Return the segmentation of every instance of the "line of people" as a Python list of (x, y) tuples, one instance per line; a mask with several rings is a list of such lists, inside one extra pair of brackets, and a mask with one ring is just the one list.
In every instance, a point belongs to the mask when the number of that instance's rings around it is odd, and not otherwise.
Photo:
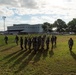
[(52, 47), (53, 50), (54, 45), (56, 48), (56, 44), (57, 38), (56, 36), (52, 36), (51, 39), (52, 40), (50, 40), (50, 37), (46, 37), (46, 35), (42, 35), (44, 36), (36, 36), (32, 38), (28, 37), (25, 37), (23, 41), (23, 37), (20, 37), (20, 46), (23, 51), (23, 44), (26, 51), (28, 47), (29, 51), (30, 49), (30, 53), (32, 48), (36, 54), (37, 50), (41, 49), (42, 51), (46, 46), (47, 51), (49, 48), (50, 41), (51, 41)]

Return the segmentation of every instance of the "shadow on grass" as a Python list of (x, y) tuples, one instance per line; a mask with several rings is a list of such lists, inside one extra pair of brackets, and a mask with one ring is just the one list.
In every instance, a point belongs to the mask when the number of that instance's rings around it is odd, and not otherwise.
[(30, 53), (29, 51), (26, 51), (21, 57), (17, 59), (11, 67), (13, 67), (21, 63)]
[(38, 62), (39, 61), (43, 51), (42, 49), (39, 49), (34, 58), (34, 63)]
[(48, 49), (44, 49), (43, 54), (43, 59), (45, 59), (48, 55)]
[(1, 60), (0, 61), (5, 60), (9, 58), (10, 58), (22, 50), (18, 50), (20, 51), (17, 51), (8, 55)]
[(55, 49), (56, 48), (58, 47), (56, 45), (52, 45), (54, 46), (51, 46), (51, 50)]
[(15, 60), (26, 51), (22, 50), (20, 51), (8, 60), (5, 64), (7, 64)]
[(21, 71), (27, 66), (34, 56), (35, 55), (33, 51), (28, 57), (29, 58), (27, 58), (22, 62), (21, 63), (17, 71), (15, 71), (15, 74), (20, 72)]
[(50, 52), (49, 50), (49, 52), (51, 58), (54, 54), (54, 53), (52, 48)]
[(72, 57), (76, 60), (76, 54), (71, 50), (70, 49), (70, 53)]
[[(20, 65), (17, 71), (15, 71), (15, 74), (20, 72), (20, 71), (24, 70), (25, 67), (30, 63), (35, 63), (38, 62), (40, 60), (42, 54), (44, 52), (45, 54), (44, 54), (44, 59), (47, 55), (48, 50), (43, 51), (40, 49), (39, 51), (38, 50), (36, 54), (34, 53), (34, 51), (33, 52), (29, 53), (29, 51), (26, 52), (26, 53), (23, 54), (24, 55), (15, 61), (14, 64), (11, 67), (15, 66), (16, 65), (20, 64)], [(33, 58), (34, 57), (34, 61), (31, 61)], [(28, 56), (27, 59), (26, 56)], [(35, 56), (35, 57), (34, 56)]]
[(9, 47), (1, 50), (0, 52), (6, 51), (11, 49), (12, 48), (16, 46), (16, 45)]
[(1, 46), (0, 44), (0, 47), (4, 46), (6, 44), (2, 44)]

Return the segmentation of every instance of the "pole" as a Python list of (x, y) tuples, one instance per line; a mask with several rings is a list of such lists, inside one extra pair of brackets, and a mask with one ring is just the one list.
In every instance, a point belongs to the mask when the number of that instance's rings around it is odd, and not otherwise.
[(6, 16), (1, 17), (3, 18), (4, 24), (4, 33), (5, 31), (5, 20)]

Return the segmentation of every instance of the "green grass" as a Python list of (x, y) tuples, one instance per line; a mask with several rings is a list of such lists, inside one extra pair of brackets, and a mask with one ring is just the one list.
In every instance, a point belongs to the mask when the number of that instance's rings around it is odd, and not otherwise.
[[(17, 47), (16, 44), (15, 45), (14, 40), (15, 36), (13, 35), (14, 36), (10, 35), (8, 36), (9, 38), (9, 42), (8, 40), (9, 44), (7, 45), (5, 44), (3, 40), (4, 38), (4, 36), (2, 35), (0, 35), (0, 75), (76, 75), (76, 36), (74, 35), (68, 35), (64, 36), (66, 35), (57, 36), (58, 40), (57, 38), (57, 47), (52, 50), (51, 49), (51, 45), (50, 43), (50, 48), (47, 52), (47, 50), (42, 51), (44, 52), (38, 51), (35, 55), (33, 51), (33, 49), (31, 53), (30, 54), (29, 50), (25, 51), (26, 50), (20, 50), (19, 44)], [(73, 51), (72, 49), (71, 53), (68, 48), (68, 40), (71, 36), (72, 37), (74, 41)]]

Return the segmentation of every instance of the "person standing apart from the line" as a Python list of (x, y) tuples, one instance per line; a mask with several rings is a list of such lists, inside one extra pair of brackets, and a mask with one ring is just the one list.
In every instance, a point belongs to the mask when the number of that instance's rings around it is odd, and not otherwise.
[(74, 44), (74, 42), (72, 38), (71, 38), (68, 40), (69, 50), (72, 50), (72, 48)]
[(8, 44), (8, 37), (6, 35), (4, 38), (6, 44)]

